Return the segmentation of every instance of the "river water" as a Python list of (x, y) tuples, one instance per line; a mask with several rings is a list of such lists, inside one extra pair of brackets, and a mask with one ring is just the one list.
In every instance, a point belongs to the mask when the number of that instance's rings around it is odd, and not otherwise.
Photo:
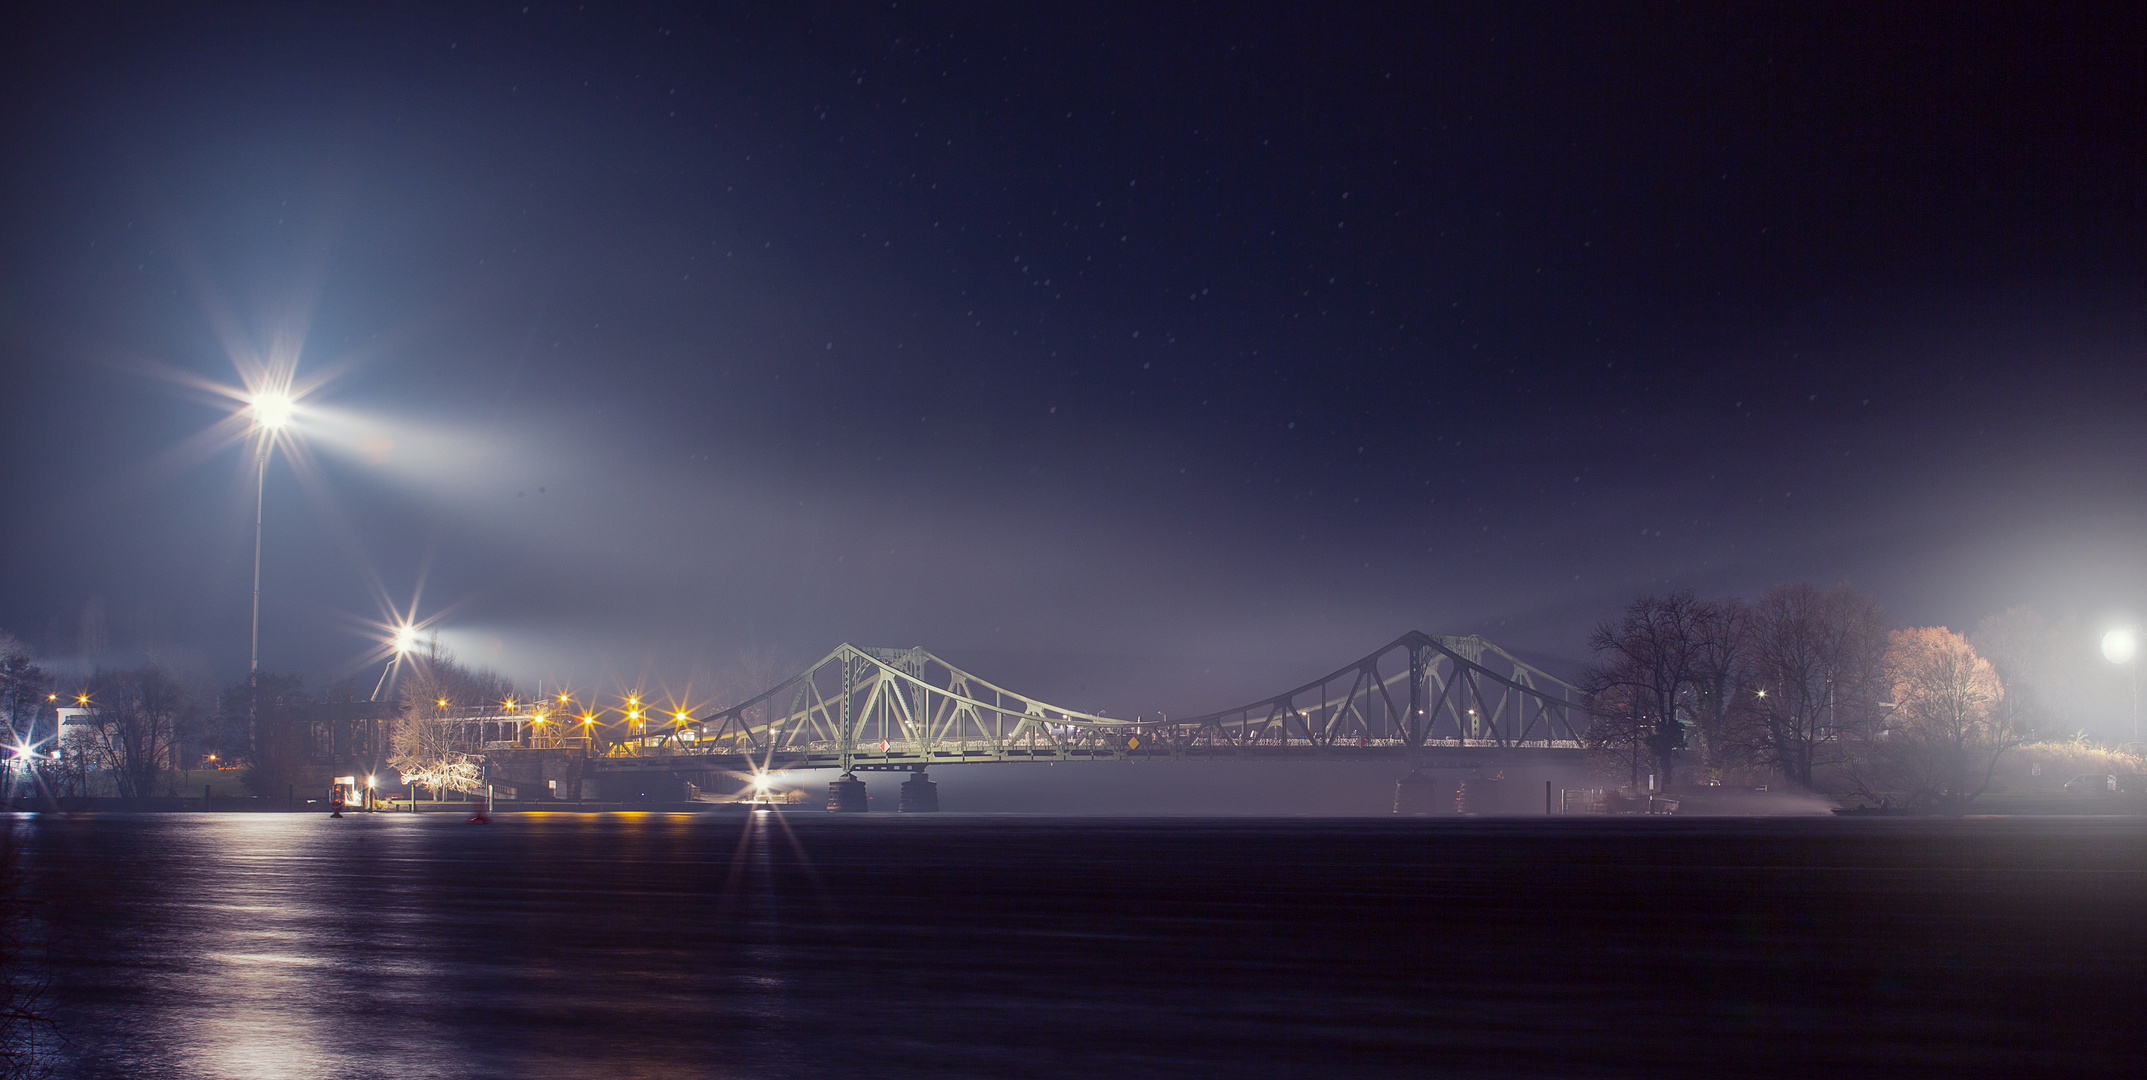
[(69, 1041), (53, 1059), (59, 1076), (204, 1078), (1592, 1076), (2140, 1074), (2147, 1000), (2147, 824), (2088, 820), (1862, 821), (1131, 819), (796, 814), (522, 814), (475, 826), (452, 816), (222, 814), (15, 816), (16, 893), (44, 941), (50, 1003)]

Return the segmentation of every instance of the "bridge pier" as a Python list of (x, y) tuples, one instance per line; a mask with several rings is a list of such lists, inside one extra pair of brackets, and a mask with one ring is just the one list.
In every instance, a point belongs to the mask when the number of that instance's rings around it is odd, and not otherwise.
[(845, 772), (829, 785), (829, 795), (826, 809), (831, 812), (867, 812), (869, 808), (867, 785), (849, 772)]
[(1410, 773), (1397, 782), (1394, 810), (1395, 814), (1419, 816), (1448, 813), (1453, 811), (1452, 792), (1433, 775), (1413, 767)]
[(912, 774), (911, 778), (901, 785), (898, 807), (900, 812), (937, 812), (939, 808), (935, 781), (930, 780), (924, 770), (920, 769)]

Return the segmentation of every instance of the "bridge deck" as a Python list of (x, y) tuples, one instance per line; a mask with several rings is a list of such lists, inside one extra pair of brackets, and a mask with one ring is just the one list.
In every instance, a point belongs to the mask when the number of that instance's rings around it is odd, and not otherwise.
[[(853, 771), (918, 771), (929, 767), (1017, 762), (1121, 761), (1167, 760), (1412, 762), (1425, 769), (1470, 769), (1501, 765), (1580, 765), (1586, 753), (1578, 744), (1509, 746), (1495, 744), (1406, 746), (1405, 745), (1276, 745), (1113, 748), (1101, 747), (1028, 747), (913, 750), (894, 748), (882, 753), (875, 747), (848, 755)], [(693, 772), (726, 771), (744, 774), (783, 769), (834, 769), (842, 767), (844, 755), (836, 749), (766, 753), (741, 753), (728, 750), (641, 750), (633, 754), (592, 758), (596, 770), (618, 772), (651, 771)]]

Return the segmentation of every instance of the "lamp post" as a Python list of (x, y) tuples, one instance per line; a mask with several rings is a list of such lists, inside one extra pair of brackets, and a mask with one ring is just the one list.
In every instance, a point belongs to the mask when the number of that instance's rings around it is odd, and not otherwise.
[(2132, 698), (2132, 743), (2140, 742), (2140, 720), (2141, 674), (2138, 653), (2143, 628), (2136, 623), (2113, 628), (2102, 637), (2101, 649), (2106, 659), (2113, 664), (2129, 665), (2133, 675)]
[(293, 412), (293, 403), (288, 393), (280, 389), (264, 389), (251, 395), (248, 406), (256, 431), (257, 496), (256, 505), (256, 535), (253, 583), (249, 676), (250, 680), (258, 673), (258, 642), (263, 512), (265, 496), (265, 471), (277, 436), (290, 422)]

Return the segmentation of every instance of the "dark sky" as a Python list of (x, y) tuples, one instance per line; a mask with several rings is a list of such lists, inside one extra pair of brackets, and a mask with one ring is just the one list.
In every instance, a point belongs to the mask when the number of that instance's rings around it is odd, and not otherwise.
[(235, 347), (296, 356), (301, 379), (335, 373), (300, 416), (305, 456), (276, 458), (267, 483), (262, 664), (315, 681), (360, 672), (384, 603), (412, 597), (462, 657), (531, 681), (703, 688), (746, 647), (815, 658), (838, 642), (928, 647), (997, 680), (1075, 707), (1187, 713), (1285, 689), (1409, 630), (1482, 634), (1561, 670), (1585, 659), (1585, 629), (1645, 589), (1749, 594), (1781, 581), (1853, 582), (1903, 623), (1959, 626), (2016, 603), (2097, 622), (2141, 612), (2147, 583), (2143, 346), (2147, 344), (2147, 20), (2135, 7), (1816, 5), (1151, 6), (659, 5), (375, 4), (312, 7), (20, 5), (0, 30), (0, 341), (8, 412), (0, 621), (58, 667), (80, 659), (85, 608), (102, 606), (108, 664), (149, 653), (226, 681), (245, 669), (253, 489), (245, 450), (203, 438), (231, 408), (181, 378), (236, 383)]

